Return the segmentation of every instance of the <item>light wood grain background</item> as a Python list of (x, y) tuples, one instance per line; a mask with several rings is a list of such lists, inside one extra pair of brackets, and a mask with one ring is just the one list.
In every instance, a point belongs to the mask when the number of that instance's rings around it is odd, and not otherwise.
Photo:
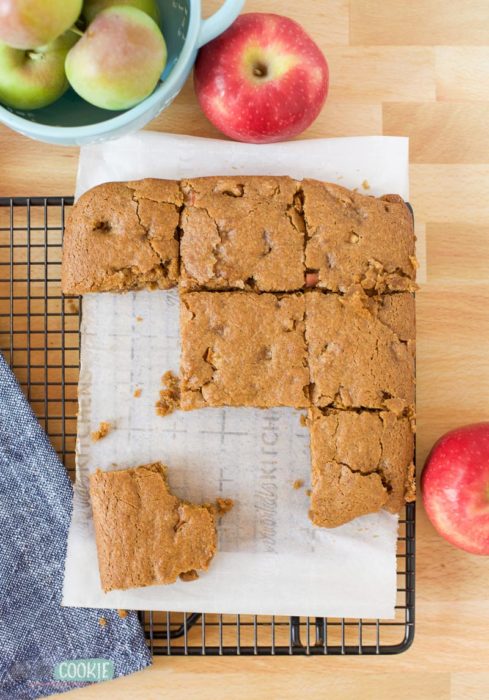
[[(426, 235), (427, 279), (418, 295), (418, 455), (420, 468), (433, 441), (444, 431), (463, 423), (489, 418), (489, 0), (249, 0), (245, 10), (273, 11), (298, 19), (324, 50), (331, 68), (331, 93), (323, 112), (304, 137), (376, 134), (408, 135), (411, 140), (411, 197), (420, 231)], [(413, 648), (402, 656), (387, 658), (258, 658), (210, 659), (158, 658), (153, 668), (129, 678), (71, 693), (72, 698), (210, 699), (244, 697), (252, 699), (324, 697), (330, 699), (489, 699), (489, 560), (458, 552), (438, 537), (418, 507), (417, 608), (417, 633)], [(0, 195), (52, 195), (73, 193), (78, 150), (41, 145), (0, 127)], [(170, 109), (149, 125), (151, 129), (220, 137), (199, 111), (190, 81)], [(218, 6), (219, 2), (205, 2), (206, 13)]]

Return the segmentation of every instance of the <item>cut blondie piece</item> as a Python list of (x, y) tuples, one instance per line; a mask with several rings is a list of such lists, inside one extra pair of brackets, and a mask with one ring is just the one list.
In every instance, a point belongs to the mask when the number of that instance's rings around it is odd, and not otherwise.
[(186, 198), (182, 218), (181, 259), (181, 286), (188, 289), (215, 290), (237, 289), (263, 291), (299, 291), (304, 285), (304, 256), (305, 234), (303, 218), (300, 212), (302, 205), (297, 193), (298, 183), (287, 177), (210, 177), (183, 181), (181, 186)]
[(415, 287), (416, 264), (414, 244), (415, 240), (412, 213), (399, 195), (387, 195), (377, 198), (361, 195), (339, 186), (312, 180), (304, 180), (301, 185), (305, 220), (307, 229), (306, 252), (306, 268), (316, 274), (316, 286), (332, 291), (346, 291), (353, 286), (360, 286), (369, 292), (402, 291), (413, 291)]
[(194, 505), (181, 500), (170, 493), (166, 477), (166, 468), (161, 462), (130, 469), (105, 472), (98, 470), (90, 476), (90, 490), (102, 588), (106, 591), (161, 584), (171, 584), (179, 577), (199, 569), (207, 569), (216, 551), (217, 542), (216, 521), (219, 507), (212, 505)]
[(289, 406), (298, 408), (307, 407), (310, 403), (308, 396), (309, 374), (305, 341), (305, 295), (293, 294), (282, 296), (244, 292), (193, 292), (181, 295), (181, 331), (182, 343), (181, 366), (181, 407), (186, 410), (207, 406), (251, 406), (260, 407)]
[(148, 179), (137, 182), (121, 183), (107, 183), (91, 189), (80, 198), (72, 210), (67, 223), (63, 242), (62, 291), (67, 294), (109, 291), (119, 292), (145, 288), (169, 288), (177, 285), (179, 273), (179, 222), (182, 197), (178, 182)]
[(324, 413), (313, 407), (309, 412), (309, 419), (311, 438), (312, 488), (310, 516), (315, 525), (327, 527), (336, 527), (358, 516), (377, 511), (383, 507), (392, 512), (399, 512), (405, 501), (415, 500), (415, 488), (413, 458), (414, 440), (409, 418), (399, 417), (390, 412), (364, 412), (329, 410)]
[(306, 295), (306, 333), (310, 374), (312, 403), (318, 407), (363, 408), (391, 410), (400, 414), (411, 410), (414, 403), (414, 297), (408, 293), (389, 295), (376, 300), (360, 292), (348, 296), (312, 291)]

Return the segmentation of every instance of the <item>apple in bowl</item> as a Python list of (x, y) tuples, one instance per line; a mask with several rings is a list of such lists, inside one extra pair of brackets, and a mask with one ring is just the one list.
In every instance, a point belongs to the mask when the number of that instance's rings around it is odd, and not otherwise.
[(82, 0), (0, 0), (0, 41), (13, 48), (28, 50), (49, 44), (55, 40), (73, 25), (79, 16), (82, 8)]
[(167, 48), (162, 34), (157, 24), (147, 13), (138, 8), (127, 5), (111, 6), (97, 14), (82, 37), (68, 53), (65, 64), (66, 75), (71, 86), (84, 100), (98, 107), (109, 110), (119, 110), (128, 109), (137, 104), (151, 94), (158, 82), (167, 60)]
[(10, 47), (0, 42), (0, 103), (13, 108), (27, 111), (41, 108), (50, 104), (62, 96), (69, 86), (64, 67), (66, 56), (79, 37), (72, 32), (68, 31), (47, 45), (27, 51)]
[(317, 117), (327, 96), (329, 76), (326, 59), (319, 48), (298, 23), (289, 18), (270, 13), (249, 13), (242, 15), (221, 35), (200, 49), (194, 69), (194, 84), (198, 100), (205, 115), (221, 132), (235, 140), (256, 143), (263, 143), (287, 140), (305, 130)]
[(434, 445), (426, 462), (421, 479), (421, 486), (423, 501), (427, 514), (435, 528), (444, 538), (457, 547), (471, 553), (489, 556), (489, 421), (462, 427), (447, 433)]

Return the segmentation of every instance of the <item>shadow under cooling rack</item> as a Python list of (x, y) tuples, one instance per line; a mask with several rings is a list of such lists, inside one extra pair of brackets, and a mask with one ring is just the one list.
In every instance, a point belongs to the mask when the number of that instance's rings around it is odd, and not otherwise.
[[(63, 297), (60, 290), (61, 248), (66, 215), (73, 203), (73, 197), (26, 198), (0, 198), (0, 348), (16, 375), (33, 409), (70, 474), (74, 478), (81, 300), (77, 297)], [(200, 614), (194, 612), (182, 614), (163, 611), (141, 612), (140, 616), (152, 654), (163, 655), (377, 655), (400, 653), (409, 647), (414, 637), (415, 525), (415, 504), (408, 504), (400, 522), (397, 552), (397, 602), (395, 620), (280, 617)]]

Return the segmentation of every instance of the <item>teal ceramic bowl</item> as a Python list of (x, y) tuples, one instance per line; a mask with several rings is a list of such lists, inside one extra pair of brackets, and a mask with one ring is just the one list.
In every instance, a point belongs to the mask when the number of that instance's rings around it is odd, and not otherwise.
[(163, 80), (149, 97), (131, 109), (121, 112), (107, 111), (88, 104), (71, 89), (60, 99), (48, 107), (30, 112), (0, 107), (0, 121), (16, 131), (31, 138), (53, 144), (73, 146), (113, 139), (140, 129), (167, 107), (180, 91), (192, 68), (198, 49), (221, 33), (236, 19), (245, 0), (225, 0), (221, 8), (212, 16), (204, 20), (201, 15), (201, 0), (159, 0), (162, 29), (168, 49), (168, 61), (162, 76)]

